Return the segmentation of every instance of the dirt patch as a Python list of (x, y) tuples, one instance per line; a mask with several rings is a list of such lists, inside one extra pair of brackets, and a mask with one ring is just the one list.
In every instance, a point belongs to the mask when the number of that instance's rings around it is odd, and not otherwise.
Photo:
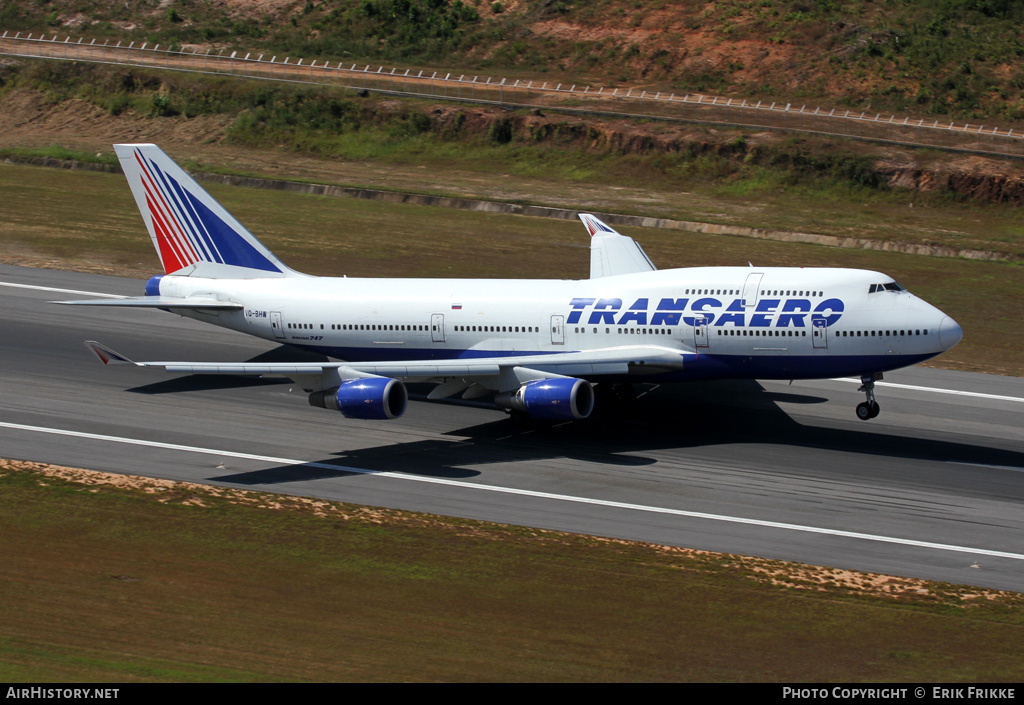
[(78, 150), (110, 152), (112, 144), (119, 142), (156, 142), (173, 148), (198, 145), (213, 146), (223, 138), (224, 130), (234, 121), (234, 116), (225, 115), (203, 116), (193, 118), (113, 116), (107, 111), (85, 100), (72, 99), (54, 104), (39, 93), (32, 91), (15, 91), (4, 97), (0, 110), (5, 125), (0, 141), (1, 146), (44, 147), (57, 144)]

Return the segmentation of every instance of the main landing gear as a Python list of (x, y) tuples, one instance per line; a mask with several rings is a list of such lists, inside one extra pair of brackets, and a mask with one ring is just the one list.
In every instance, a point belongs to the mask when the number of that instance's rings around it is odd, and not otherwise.
[(857, 417), (861, 420), (869, 420), (877, 416), (880, 411), (880, 407), (874, 396), (875, 375), (864, 375), (861, 378), (862, 386), (857, 390), (865, 393), (868, 400), (857, 405), (856, 410)]

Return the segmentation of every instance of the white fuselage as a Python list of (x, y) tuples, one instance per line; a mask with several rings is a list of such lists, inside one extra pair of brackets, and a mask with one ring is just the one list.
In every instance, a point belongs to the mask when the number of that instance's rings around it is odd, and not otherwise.
[(580, 351), (638, 344), (656, 345), (697, 355), (695, 362), (665, 378), (759, 377), (788, 379), (870, 374), (905, 366), (937, 355), (960, 341), (960, 327), (941, 311), (894, 284), (889, 276), (875, 272), (849, 269), (704, 267), (646, 272), (584, 280), (379, 279), (295, 277), (242, 279), (208, 279), (170, 275), (160, 278), (159, 295), (173, 297), (205, 296), (243, 305), (241, 311), (189, 312), (184, 315), (270, 340), (291, 344), (343, 360), (371, 361), (448, 359)]

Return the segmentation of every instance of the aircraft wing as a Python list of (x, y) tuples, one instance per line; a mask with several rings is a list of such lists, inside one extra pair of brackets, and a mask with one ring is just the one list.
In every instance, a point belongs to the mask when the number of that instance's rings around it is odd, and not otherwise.
[(52, 303), (67, 305), (100, 306), (154, 308), (171, 310), (178, 309), (235, 310), (239, 310), (243, 308), (241, 304), (229, 301), (224, 301), (210, 298), (188, 297), (183, 298), (160, 296), (145, 296), (143, 297), (129, 297), (110, 299), (101, 299), (58, 301)]
[(655, 271), (656, 268), (639, 244), (631, 238), (620, 234), (605, 223), (591, 214), (582, 213), (578, 214), (591, 236), (591, 264), (590, 279), (616, 275)]
[(163, 368), (170, 373), (275, 376), (291, 378), (308, 391), (319, 391), (337, 386), (343, 381), (368, 377), (387, 377), (410, 382), (434, 382), (440, 385), (428, 396), (439, 399), (464, 391), (467, 398), (493, 391), (510, 391), (531, 380), (561, 377), (586, 377), (594, 375), (641, 376), (682, 369), (687, 353), (659, 346), (625, 346), (577, 352), (482, 358), (373, 362), (336, 362), (288, 363), (157, 361), (136, 362), (94, 341), (86, 341), (86, 346), (105, 364), (128, 364), (140, 367)]

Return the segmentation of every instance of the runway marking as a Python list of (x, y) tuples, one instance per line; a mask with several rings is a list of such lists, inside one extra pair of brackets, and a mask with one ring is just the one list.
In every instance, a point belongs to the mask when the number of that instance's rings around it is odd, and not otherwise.
[(946, 461), (947, 463), (974, 467), (978, 467), (992, 469), (1010, 470), (1011, 471), (1024, 472), (1024, 467), (1009, 466), (977, 463), (958, 461)]
[(0, 428), (4, 428), (156, 448), (267, 462), (283, 465), (300, 465), (356, 474), (371, 475), (409, 481), (451, 486), (474, 490), (585, 504), (739, 524), (895, 544), (986, 556), (1024, 560), (1024, 554), (961, 546), (809, 526), (643, 505), (467, 482), (442, 478), (434, 478), (387, 471), (374, 471), (338, 465), (184, 445), (4, 422), (0, 422)]
[[(894, 383), (884, 382), (875, 382), (875, 386), (883, 386), (902, 389), (966, 396), (1012, 402), (1024, 403), (1024, 398), (983, 393), (963, 391)], [(851, 382), (852, 383), (861, 384), (860, 379), (846, 378), (833, 378), (829, 381)]]
[(121, 295), (114, 295), (103, 293), (88, 291), (75, 290), (51, 287), (4, 282), (0, 282), (0, 286), (46, 291), (71, 294), (77, 294), (101, 297), (105, 298), (118, 299), (129, 298)]

